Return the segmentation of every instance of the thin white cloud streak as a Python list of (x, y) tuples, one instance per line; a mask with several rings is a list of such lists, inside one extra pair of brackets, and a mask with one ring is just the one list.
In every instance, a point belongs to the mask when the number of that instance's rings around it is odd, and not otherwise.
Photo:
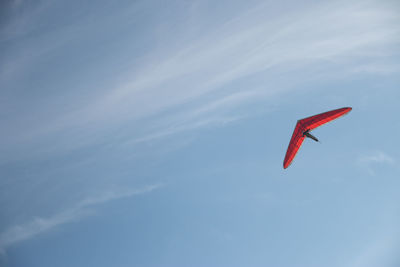
[(400, 65), (398, 64), (381, 64), (377, 63), (379, 64), (367, 64), (357, 67), (356, 66), (353, 70), (354, 73), (363, 73), (380, 74), (389, 75), (393, 74), (398, 73), (400, 72)]
[(13, 226), (6, 230), (0, 234), (0, 250), (5, 251), (6, 248), (19, 242), (33, 238), (38, 235), (47, 232), (65, 224), (78, 221), (94, 212), (89, 208), (111, 201), (123, 198), (127, 198), (142, 194), (149, 193), (161, 187), (161, 184), (155, 184), (139, 189), (106, 192), (96, 197), (92, 197), (84, 199), (78, 203), (73, 207), (57, 213), (47, 218), (37, 217), (31, 221), (20, 225)]
[[(244, 114), (226, 115), (220, 114), (223, 112), (217, 112), (220, 110), (225, 110), (225, 111), (243, 104), (250, 101), (256, 97), (262, 97), (266, 94), (259, 90), (249, 91), (235, 93), (205, 104), (197, 108), (190, 110), (185, 113), (174, 114), (170, 116), (166, 116), (167, 119), (159, 122), (157, 124), (158, 129), (153, 129), (150, 134), (128, 140), (125, 145), (145, 142), (176, 134), (190, 130), (212, 126), (223, 125), (237, 121), (246, 117)], [(215, 113), (219, 114), (218, 116), (209, 114)]]
[(373, 163), (387, 163), (391, 164), (395, 162), (395, 159), (387, 154), (381, 151), (378, 151), (373, 154), (368, 155), (360, 156), (358, 160), (360, 163), (364, 163), (368, 164)]
[(129, 145), (146, 142), (159, 139), (164, 137), (191, 130), (202, 128), (207, 126), (224, 125), (242, 119), (239, 115), (235, 117), (225, 117), (208, 119), (197, 121), (190, 123), (185, 123), (185, 124), (163, 129), (162, 131), (151, 134), (138, 138), (129, 141), (124, 144)]
[(394, 164), (396, 161), (396, 159), (390, 156), (386, 153), (382, 151), (377, 151), (375, 152), (370, 154), (359, 156), (357, 160), (357, 163), (367, 170), (367, 172), (371, 175), (375, 175), (375, 171), (373, 170), (373, 166), (376, 164)]
[[(267, 5), (261, 5), (243, 14), (207, 30), (201, 38), (187, 40), (179, 47), (172, 47), (168, 32), (161, 40), (165, 46), (164, 51), (153, 51), (156, 56), (149, 56), (148, 62), (138, 71), (129, 71), (111, 88), (98, 90), (84, 103), (72, 111), (59, 114), (48, 114), (31, 127), (2, 138), (4, 145), (43, 142), (49, 138), (59, 136), (55, 150), (61, 150), (75, 146), (80, 146), (99, 141), (106, 132), (128, 123), (132, 124), (134, 128), (143, 128), (139, 121), (154, 115), (160, 123), (155, 133), (145, 131), (132, 139), (146, 140), (149, 135), (164, 137), (156, 132), (170, 132), (171, 124), (196, 124), (195, 120), (204, 121), (213, 119), (221, 114), (202, 112), (203, 118), (197, 113), (208, 99), (213, 99), (213, 109), (219, 109), (218, 105), (226, 110), (238, 105), (236, 101), (225, 102), (226, 97), (254, 89), (248, 86), (240, 88), (233, 86), (226, 88), (246, 77), (253, 75), (264, 77), (262, 81), (268, 80), (268, 85), (264, 89), (264, 97), (274, 94), (283, 93), (288, 90), (276, 76), (283, 73), (291, 77), (290, 83), (295, 90), (295, 84), (311, 78), (305, 69), (319, 69), (320, 64), (339, 67), (341, 73), (350, 72), (359, 69), (366, 63), (358, 60), (368, 58), (373, 65), (374, 58), (391, 55), (393, 51), (392, 46), (400, 42), (399, 17), (395, 11), (374, 1), (351, 3), (339, 1), (301, 9), (279, 16), (274, 16)], [(193, 102), (194, 106), (181, 108), (174, 118), (163, 114), (171, 108), (179, 108)], [(259, 99), (259, 95), (255, 94), (241, 99)], [(180, 126), (180, 128), (194, 129), (198, 127)]]

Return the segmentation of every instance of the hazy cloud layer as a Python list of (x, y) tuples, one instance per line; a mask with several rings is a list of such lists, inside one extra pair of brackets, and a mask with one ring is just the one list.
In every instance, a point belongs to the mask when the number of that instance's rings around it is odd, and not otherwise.
[[(0, 166), (2, 170), (0, 183), (2, 212), (12, 218), (2, 223), (5, 229), (0, 230), (0, 253), (14, 245), (90, 215), (98, 205), (114, 200), (151, 192), (162, 185), (157, 184), (136, 190), (104, 191), (97, 197), (75, 201), (111, 184), (117, 184), (124, 178), (132, 189), (136, 182), (145, 180), (147, 184), (164, 178), (164, 174), (149, 170), (154, 166), (139, 159), (146, 153), (156, 153), (159, 147), (144, 147), (149, 143), (187, 132), (194, 133), (203, 128), (220, 127), (255, 115), (258, 108), (271, 109), (267, 102), (288, 97), (316, 81), (323, 81), (327, 89), (330, 82), (363, 75), (384, 77), (399, 72), (400, 16), (398, 4), (390, 1), (307, 1), (303, 3), (285, 1), (281, 4), (258, 1), (223, 3), (199, 1), (172, 1), (165, 4), (155, 1), (76, 3), (72, 1), (20, 1), (10, 1), (0, 13), (0, 47), (5, 53), (0, 53), (0, 117), (3, 126), (0, 132)], [(365, 248), (350, 266), (361, 266), (370, 261), (380, 262), (396, 245), (397, 240), (379, 236), (374, 244)], [(378, 164), (396, 165), (397, 160), (386, 152), (379, 151), (359, 157), (357, 164), (372, 174)], [(273, 184), (285, 197), (288, 192), (304, 196), (311, 193), (292, 181)], [(176, 141), (185, 144), (194, 139), (189, 134)], [(180, 158), (171, 169), (164, 169), (179, 174)], [(53, 215), (46, 217), (34, 215), (43, 214), (43, 210), (54, 211)], [(328, 183), (321, 189), (329, 191), (335, 189)], [(54, 200), (69, 197), (63, 204)], [(201, 155), (211, 162), (213, 155)], [(277, 209), (286, 208), (276, 201)], [(140, 156), (131, 160), (132, 153)], [(264, 175), (270, 172), (260, 168)], [(316, 222), (322, 217), (318, 212)]]

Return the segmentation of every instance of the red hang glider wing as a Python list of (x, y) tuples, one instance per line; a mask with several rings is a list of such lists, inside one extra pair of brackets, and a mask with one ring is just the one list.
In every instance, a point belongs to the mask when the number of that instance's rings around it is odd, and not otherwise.
[(346, 114), (352, 110), (352, 108), (348, 107), (344, 107), (346, 108), (342, 108), (326, 112), (309, 117), (303, 119), (299, 121), (306, 129), (307, 130), (312, 130), (324, 124), (342, 116)]
[(291, 163), (295, 157), (303, 142), (305, 138), (306, 137), (302, 135), (305, 130), (299, 120), (296, 125), (295, 129), (293, 133), (286, 153), (284, 161), (283, 166), (286, 169)]
[(290, 165), (297, 153), (301, 145), (305, 138), (303, 135), (304, 132), (308, 130), (312, 130), (324, 124), (342, 116), (343, 116), (353, 109), (349, 107), (344, 107), (346, 108), (342, 108), (326, 112), (309, 117), (300, 120), (299, 119), (297, 123), (289, 144), (285, 157), (283, 165), (285, 169)]

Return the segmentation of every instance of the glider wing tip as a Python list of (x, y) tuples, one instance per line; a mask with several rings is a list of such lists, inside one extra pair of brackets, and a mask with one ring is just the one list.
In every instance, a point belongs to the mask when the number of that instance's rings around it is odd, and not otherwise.
[(286, 169), (289, 167), (290, 163), (289, 164), (284, 162), (283, 164), (283, 168)]

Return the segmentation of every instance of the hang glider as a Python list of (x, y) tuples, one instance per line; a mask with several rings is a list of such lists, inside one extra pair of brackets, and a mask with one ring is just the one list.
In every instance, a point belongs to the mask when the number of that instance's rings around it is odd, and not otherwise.
[(285, 170), (292, 162), (306, 137), (310, 138), (318, 142), (318, 140), (315, 136), (311, 135), (310, 131), (322, 125), (340, 117), (346, 114), (353, 109), (350, 107), (346, 107), (337, 109), (326, 112), (309, 117), (297, 121), (297, 122), (286, 153), (283, 164)]

